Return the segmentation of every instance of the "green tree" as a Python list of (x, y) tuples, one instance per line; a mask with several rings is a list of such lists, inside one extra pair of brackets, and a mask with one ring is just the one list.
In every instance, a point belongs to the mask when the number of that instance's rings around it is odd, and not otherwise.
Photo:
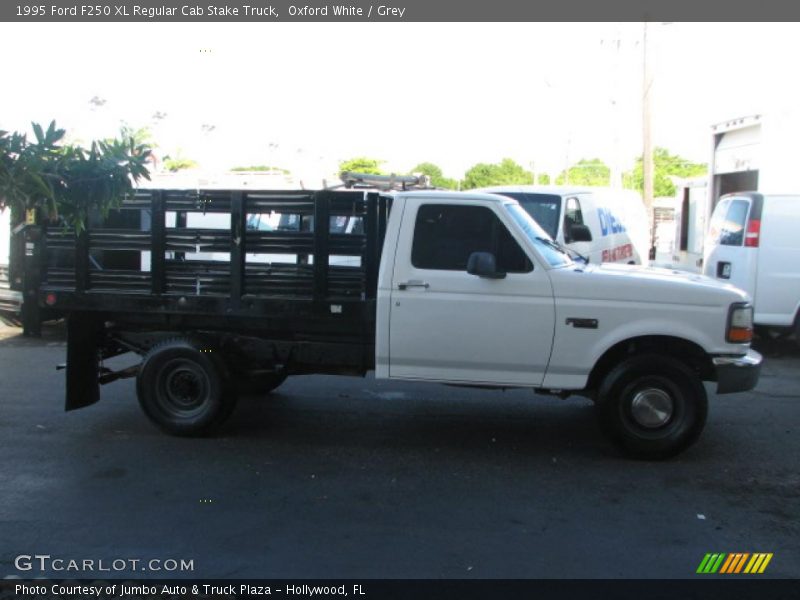
[(455, 179), (444, 177), (441, 168), (434, 164), (429, 162), (424, 162), (419, 164), (410, 171), (410, 174), (421, 174), (426, 175), (431, 178), (431, 183), (434, 187), (448, 189), (457, 189), (459, 183)]
[(339, 172), (351, 172), (369, 174), (376, 174), (380, 175), (384, 173), (380, 166), (385, 161), (361, 156), (342, 161), (339, 166)]
[[(676, 190), (670, 176), (684, 178), (698, 176), (706, 174), (708, 169), (707, 164), (703, 163), (695, 163), (679, 156), (670, 154), (666, 148), (656, 147), (653, 154), (654, 160), (654, 197), (673, 197)], [(639, 156), (633, 169), (623, 175), (623, 186), (643, 192), (643, 167), (642, 158)]]
[(174, 173), (183, 170), (191, 169), (197, 167), (198, 163), (192, 159), (185, 157), (179, 149), (175, 157), (173, 157), (168, 155), (163, 157), (163, 167), (168, 171)]
[(53, 120), (46, 131), (37, 123), (32, 124), (36, 142), (30, 142), (25, 134), (0, 131), (0, 210), (9, 206), (18, 219), (26, 210), (35, 209), (52, 221), (60, 218), (80, 232), (83, 228), (90, 212), (97, 211), (104, 215), (118, 206), (141, 178), (149, 179), (147, 164), (151, 152), (148, 146), (136, 143), (134, 139), (113, 139), (95, 142), (87, 149), (78, 145), (60, 143), (66, 132), (57, 128)]
[(153, 140), (152, 132), (148, 126), (136, 127), (131, 126), (127, 122), (122, 121), (120, 126), (119, 135), (119, 139), (133, 139), (136, 144), (141, 145), (146, 145), (152, 149), (157, 147)]
[(583, 159), (556, 177), (556, 184), (561, 185), (567, 183), (573, 185), (598, 186), (606, 186), (610, 185), (610, 168), (601, 160), (597, 158), (593, 159)]
[(510, 158), (505, 158), (499, 163), (494, 164), (488, 163), (479, 163), (470, 168), (465, 174), (463, 189), (473, 189), (495, 185), (514, 184), (528, 184), (532, 183), (532, 173), (526, 170), (520, 165)]
[(239, 166), (229, 169), (234, 172), (274, 172), (289, 175), (290, 171), (286, 169), (274, 166), (262, 165), (256, 165), (252, 166)]

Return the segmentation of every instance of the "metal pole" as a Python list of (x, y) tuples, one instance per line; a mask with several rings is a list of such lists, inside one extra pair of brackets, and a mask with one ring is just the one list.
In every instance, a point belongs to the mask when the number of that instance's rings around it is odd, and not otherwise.
[(621, 33), (617, 30), (612, 41), (613, 64), (612, 77), (612, 95), (611, 100), (613, 136), (613, 158), (610, 176), (610, 187), (616, 189), (622, 189), (622, 161), (620, 157), (621, 152), (620, 143), (620, 123), (619, 104), (617, 96), (619, 88), (619, 70), (621, 42)]
[(643, 195), (644, 204), (647, 211), (651, 234), (651, 249), (653, 237), (653, 208), (654, 186), (654, 169), (652, 139), (652, 111), (651, 94), (653, 81), (652, 77), (648, 44), (648, 23), (645, 21), (643, 33), (643, 95), (642, 99), (643, 105)]

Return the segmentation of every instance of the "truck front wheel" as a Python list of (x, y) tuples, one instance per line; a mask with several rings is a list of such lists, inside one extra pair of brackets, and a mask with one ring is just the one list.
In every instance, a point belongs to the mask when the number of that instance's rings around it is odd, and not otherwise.
[(150, 420), (170, 434), (182, 436), (199, 436), (209, 434), (225, 421), (234, 409), (236, 396), (229, 391), (221, 361), (215, 360), (211, 351), (199, 347), (187, 339), (174, 339), (155, 346), (144, 358), (137, 380), (137, 394), (141, 407)]
[(701, 380), (687, 365), (671, 357), (653, 354), (646, 354), (626, 360), (609, 372), (598, 391), (597, 406), (601, 426), (623, 452), (633, 457), (647, 459), (663, 459), (676, 455), (694, 443), (704, 427), (707, 414), (707, 396)]

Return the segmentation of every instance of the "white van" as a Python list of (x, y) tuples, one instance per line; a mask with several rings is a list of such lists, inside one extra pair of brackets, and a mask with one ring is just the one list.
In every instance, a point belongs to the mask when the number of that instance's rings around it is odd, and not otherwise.
[(797, 229), (800, 222), (800, 195), (779, 195), (744, 192), (724, 196), (714, 210), (704, 244), (704, 274), (732, 284), (745, 291), (754, 299), (754, 324), (785, 331), (793, 328), (800, 329), (798, 314), (800, 307), (800, 234)]
[(524, 186), (497, 186), (474, 191), (500, 194), (517, 200), (520, 204), (552, 238), (588, 259), (592, 263), (642, 264), (648, 261), (649, 223), (644, 205), (638, 193), (630, 190), (613, 190), (608, 188), (588, 187)]
[(10, 261), (9, 257), (10, 251), (10, 208), (0, 211), (0, 321), (16, 322), (19, 316), (22, 299), (21, 292), (10, 290), (10, 280), (9, 275)]
[(0, 266), (5, 266), (6, 268), (9, 264), (10, 240), (10, 208), (6, 208), (5, 210), (0, 210)]

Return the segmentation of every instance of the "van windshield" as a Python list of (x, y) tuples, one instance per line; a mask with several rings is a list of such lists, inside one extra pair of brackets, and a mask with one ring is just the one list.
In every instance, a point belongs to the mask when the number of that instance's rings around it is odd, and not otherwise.
[(747, 217), (750, 205), (749, 200), (741, 198), (723, 201), (718, 205), (713, 214), (709, 229), (709, 235), (712, 241), (720, 245), (731, 246), (742, 246), (744, 238)]
[(524, 209), (552, 239), (556, 239), (557, 235), (561, 205), (561, 197), (557, 195), (549, 194), (518, 192), (494, 192), (518, 201), (518, 202)]
[(567, 266), (574, 263), (573, 262), (566, 250), (557, 243), (552, 240), (530, 215), (529, 213), (516, 203), (509, 203), (504, 205), (514, 220), (520, 227), (526, 236), (536, 248), (539, 253), (547, 262), (552, 267), (558, 267)]

